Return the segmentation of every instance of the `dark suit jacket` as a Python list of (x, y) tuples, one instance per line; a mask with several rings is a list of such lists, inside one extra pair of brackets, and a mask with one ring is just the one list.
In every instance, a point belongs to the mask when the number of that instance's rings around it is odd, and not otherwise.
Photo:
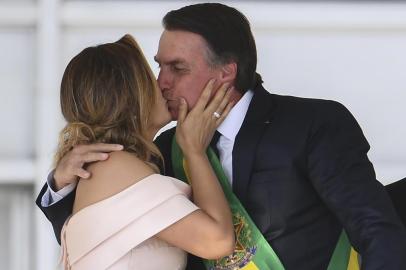
[[(254, 90), (254, 96), (241, 128), (236, 138), (233, 153), (233, 190), (263, 234), (278, 255), (287, 270), (309, 270), (326, 269), (341, 231), (345, 228), (353, 246), (363, 256), (363, 269), (372, 269), (399, 270), (406, 269), (406, 232), (398, 217), (384, 188), (376, 179), (373, 167), (367, 157), (369, 146), (357, 122), (346, 108), (337, 102), (275, 95), (269, 93), (261, 86)], [(47, 208), (41, 208), (53, 224), (58, 239), (61, 227), (72, 207), (74, 194)], [(161, 134), (156, 142), (165, 157), (165, 175), (174, 176), (170, 161), (170, 148), (174, 130), (170, 130)], [(187, 269), (203, 269), (197, 259), (191, 259)]]
[[(342, 229), (345, 228), (353, 245), (362, 255), (365, 269), (406, 269), (406, 248), (405, 229), (398, 218), (382, 185), (376, 180), (373, 167), (367, 157), (369, 146), (357, 122), (346, 108), (338, 102), (274, 95), (259, 86), (254, 92), (254, 96), (241, 128), (236, 138), (233, 151), (233, 190), (257, 225), (278, 255), (287, 270), (309, 270), (326, 269)], [(165, 158), (165, 171), (167, 175), (174, 176), (170, 159), (170, 148), (174, 129), (162, 133), (156, 141)], [(188, 269), (203, 269), (195, 265), (195, 259), (191, 259)]]
[(392, 183), (386, 186), (385, 185), (386, 190), (388, 193), (398, 214), (401, 219), (403, 224), (406, 225), (406, 178), (403, 179)]

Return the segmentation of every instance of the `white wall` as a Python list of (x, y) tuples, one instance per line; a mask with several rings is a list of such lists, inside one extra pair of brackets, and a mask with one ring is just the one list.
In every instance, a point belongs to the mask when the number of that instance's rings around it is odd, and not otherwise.
[[(31, 257), (26, 254), (22, 259), (15, 255), (0, 257), (0, 269), (55, 269), (58, 250), (54, 240), (52, 229), (40, 211), (34, 207), (32, 200), (41, 187), (50, 168), (52, 154), (55, 148), (57, 133), (63, 123), (59, 112), (58, 87), (64, 67), (72, 57), (85, 47), (109, 41), (114, 41), (126, 33), (133, 34), (139, 42), (155, 71), (157, 67), (153, 60), (161, 30), (160, 20), (167, 11), (183, 6), (185, 1), (86, 1), (37, 0), (33, 1), (0, 1), (0, 120), (2, 124), (0, 143), (0, 254), (16, 253), (18, 249), (31, 250)], [(236, 1), (227, 2), (241, 10), (250, 19), (257, 43), (259, 59), (258, 70), (262, 75), (267, 89), (274, 93), (339, 100), (347, 106), (358, 120), (371, 145), (370, 158), (374, 163), (378, 179), (385, 184), (406, 176), (406, 128), (405, 123), (406, 77), (406, 3), (389, 3), (385, 1), (365, 2), (297, 2)], [(33, 234), (34, 238), (24, 237), (23, 246), (17, 247), (10, 243), (21, 235)], [(15, 227), (16, 222), (22, 225)]]

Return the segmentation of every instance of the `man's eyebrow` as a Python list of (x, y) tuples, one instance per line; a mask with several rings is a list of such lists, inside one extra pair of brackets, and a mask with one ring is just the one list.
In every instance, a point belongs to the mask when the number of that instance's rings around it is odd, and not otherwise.
[(160, 64), (173, 65), (182, 64), (186, 64), (186, 61), (183, 59), (179, 58), (168, 61), (162, 61), (156, 56), (154, 56), (154, 61)]

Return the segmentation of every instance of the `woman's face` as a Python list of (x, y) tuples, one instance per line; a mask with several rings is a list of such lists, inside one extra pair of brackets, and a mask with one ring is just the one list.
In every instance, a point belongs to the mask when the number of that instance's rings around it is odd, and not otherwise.
[(167, 101), (163, 98), (162, 93), (158, 87), (154, 89), (156, 97), (156, 100), (151, 109), (150, 120), (150, 129), (155, 130), (156, 130), (156, 132), (167, 124), (171, 121), (171, 116), (168, 109)]

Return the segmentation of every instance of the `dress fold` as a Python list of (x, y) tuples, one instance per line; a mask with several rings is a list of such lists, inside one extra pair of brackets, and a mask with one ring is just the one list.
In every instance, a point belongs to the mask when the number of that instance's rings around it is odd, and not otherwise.
[(63, 245), (65, 265), (69, 266), (72, 270), (93, 269), (107, 269), (143, 242), (199, 208), (188, 199), (190, 195), (190, 186), (176, 179), (156, 174), (152, 174), (113, 196), (91, 205), (81, 210), (67, 220), (62, 231)]

